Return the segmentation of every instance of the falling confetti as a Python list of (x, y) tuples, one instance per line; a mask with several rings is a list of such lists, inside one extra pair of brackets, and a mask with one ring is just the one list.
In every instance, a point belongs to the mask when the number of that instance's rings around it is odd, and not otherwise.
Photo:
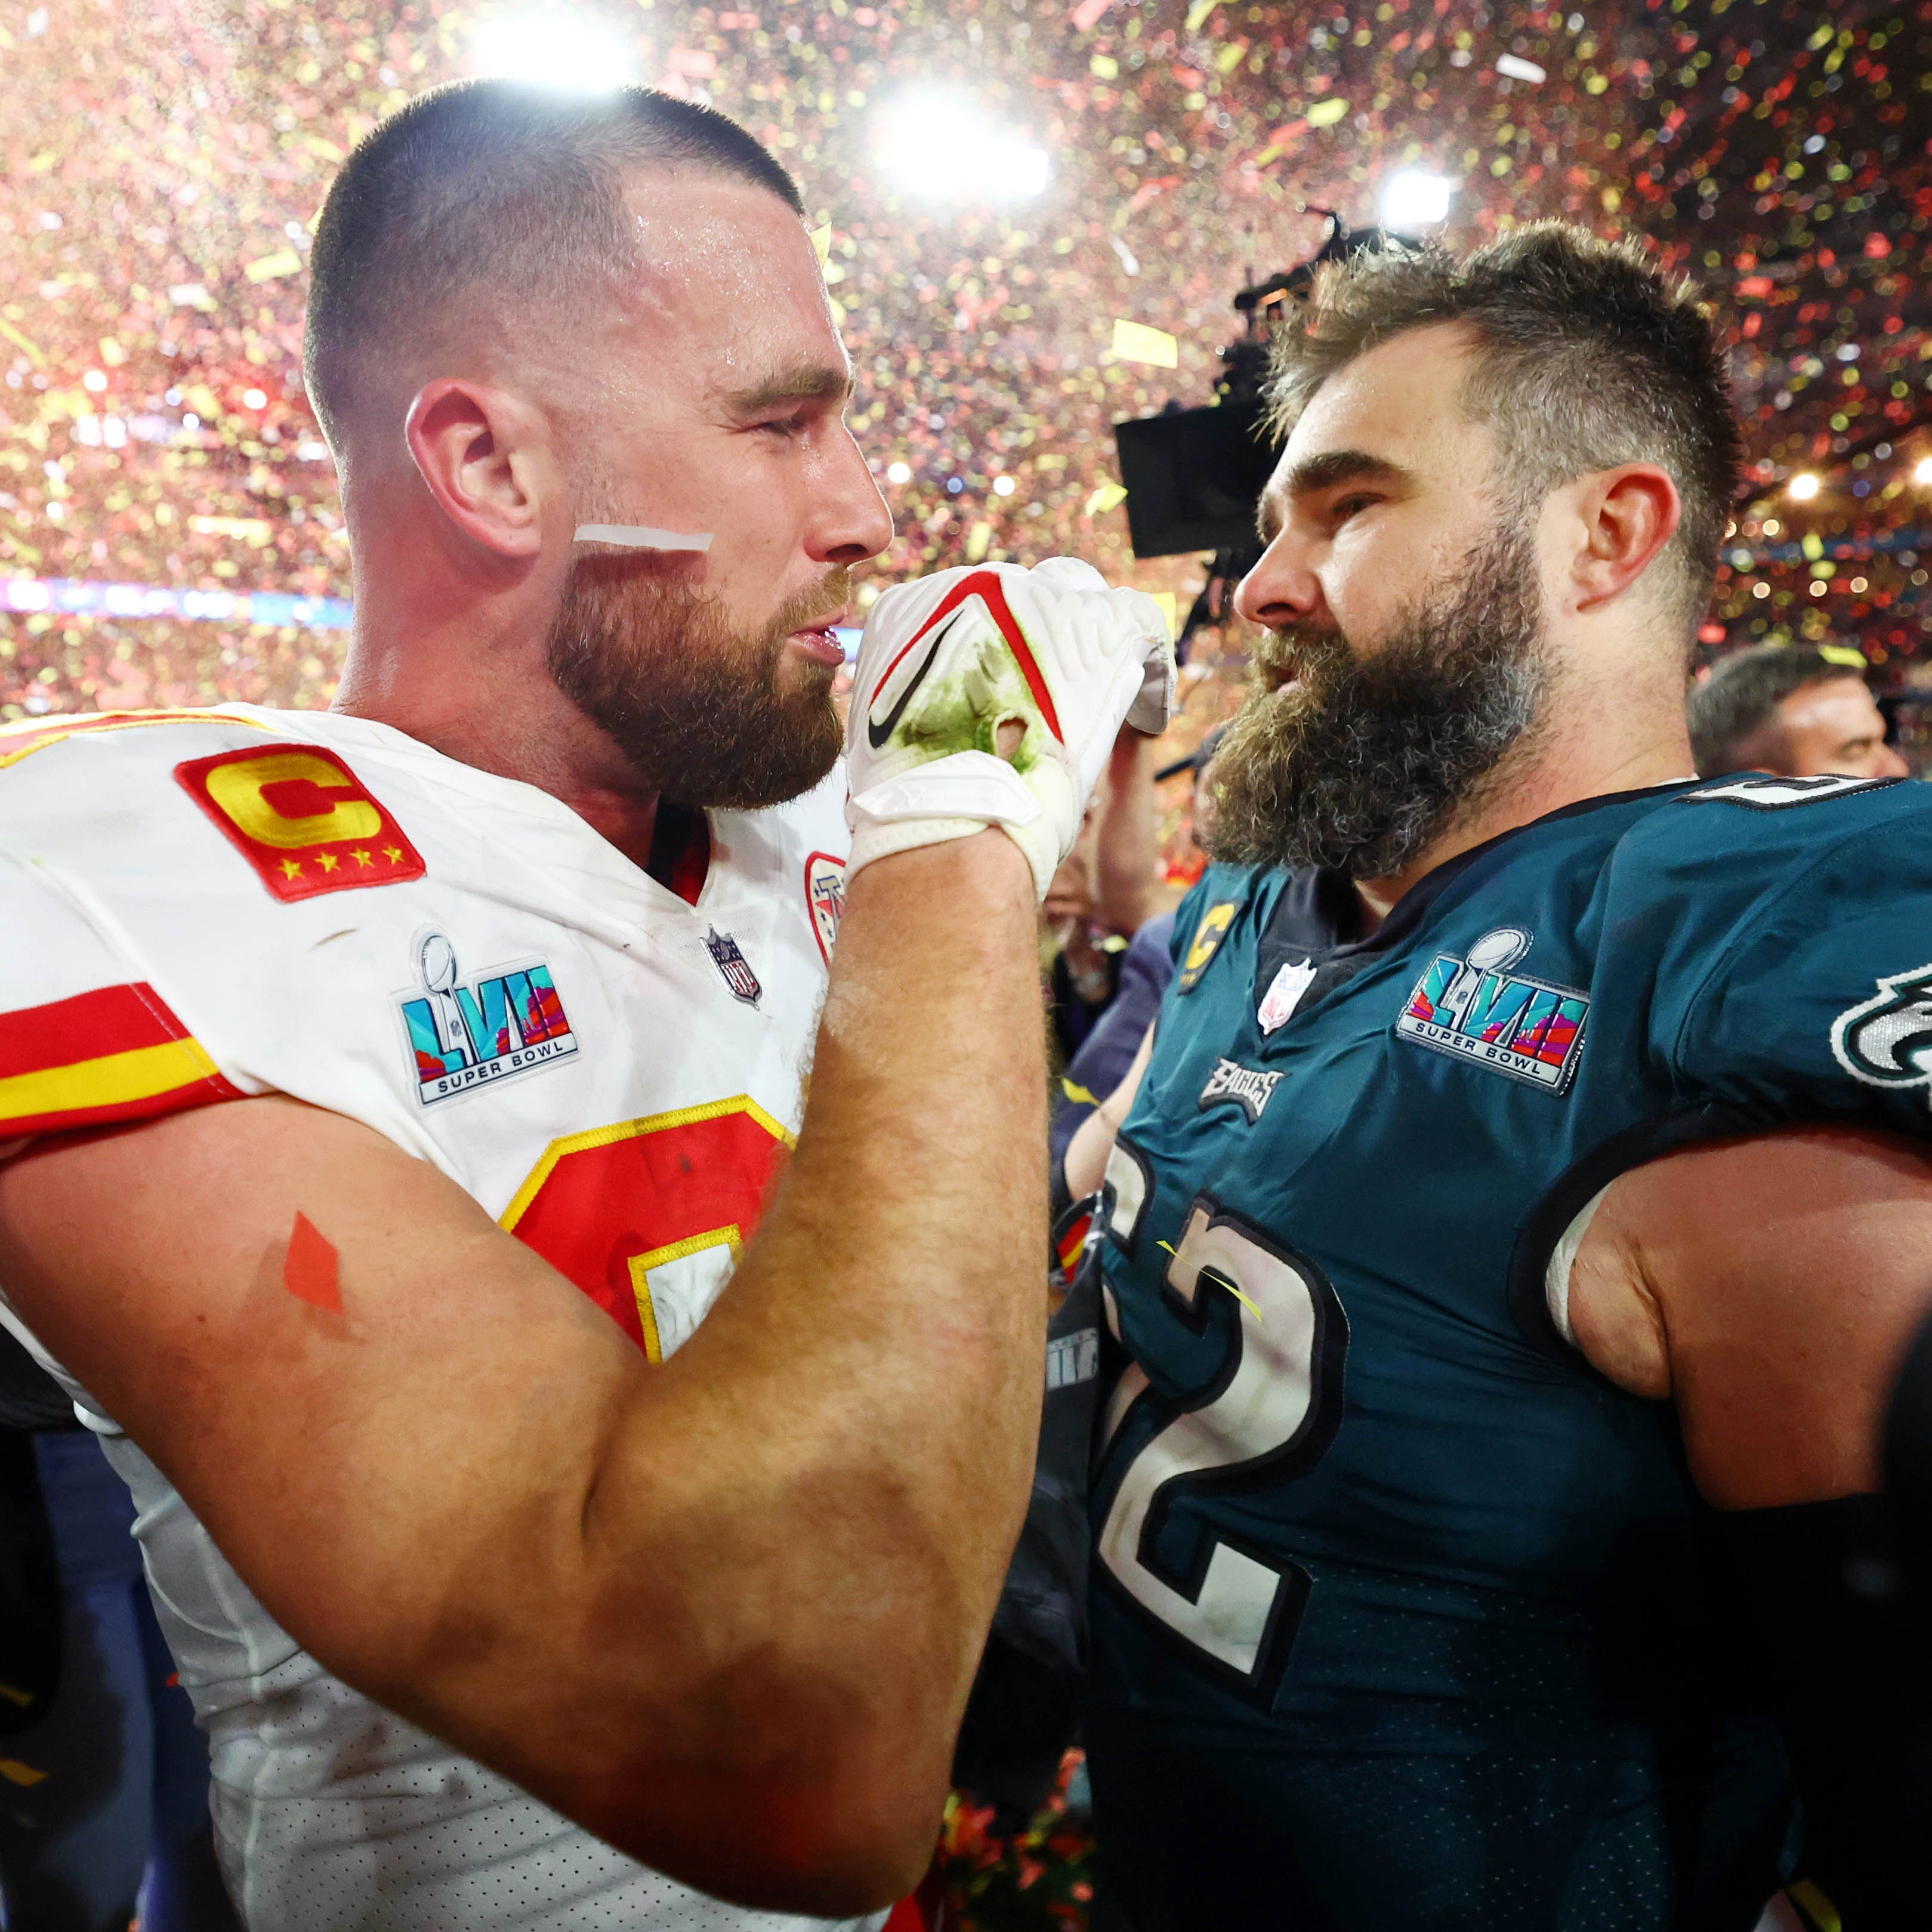
[[(1463, 248), (1547, 214), (1646, 237), (1659, 261), (1702, 285), (1728, 344), (1750, 463), (1700, 654), (1780, 638), (1856, 648), (1894, 691), (1932, 690), (1932, 362), (1931, 20), (1915, 4), (1832, 10), (1816, 0), (1615, 0), (1591, 9), (1438, 10), (1438, 0), (1259, 6), (1240, 0), (1077, 0), (1050, 13), (980, 0), (718, 12), (660, 0), (625, 29), (667, 86), (739, 116), (797, 176), (858, 378), (849, 422), (890, 496), (898, 532), (872, 585), (967, 561), (1076, 554), (1188, 611), (1203, 590), (1205, 558), (1132, 559), (1112, 446), (1114, 421), (1210, 398), (1238, 287), (1310, 254), (1329, 207), (1364, 225), (1396, 173), (1433, 174), (1454, 184), (1444, 235)], [(299, 350), (312, 224), (330, 176), (358, 138), (416, 92), (466, 71), (468, 20), (448, 0), (410, 10), (359, 0), (322, 11), (257, 0), (248, 33), (233, 32), (232, 0), (161, 9), (56, 8), (5, 50), (17, 146), (1, 207), (0, 716), (226, 700), (320, 706), (333, 696), (344, 642), (350, 561), (333, 465), (303, 394)], [(1049, 185), (1033, 201), (932, 205), (881, 170), (875, 130), (896, 104), (938, 88), (1046, 153)], [(1240, 701), (1246, 647), (1234, 624), (1196, 632), (1167, 758), (1184, 753)], [(1110, 354), (1108, 322), (1121, 316), (1173, 341), (1172, 362)], [(1178, 786), (1162, 827), (1170, 878), (1195, 867)]]

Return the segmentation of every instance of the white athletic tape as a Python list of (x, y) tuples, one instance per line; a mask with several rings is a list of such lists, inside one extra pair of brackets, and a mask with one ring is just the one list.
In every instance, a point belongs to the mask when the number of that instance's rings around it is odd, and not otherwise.
[(670, 551), (704, 552), (709, 550), (713, 539), (712, 532), (687, 534), (647, 526), (586, 523), (576, 528), (574, 542), (594, 542), (626, 548)]

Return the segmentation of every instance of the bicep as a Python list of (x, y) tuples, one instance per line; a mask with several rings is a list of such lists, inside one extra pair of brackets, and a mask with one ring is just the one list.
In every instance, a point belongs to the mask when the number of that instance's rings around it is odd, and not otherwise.
[[(448, 1179), (361, 1124), (281, 1098), (213, 1107), (92, 1139), (41, 1142), (0, 1170), (0, 1280), (22, 1318), (167, 1474), (256, 1594), (303, 1645), (361, 1688), (393, 1698), (417, 1676), (424, 1646), (448, 1642), (458, 1600), (486, 1623), (512, 1605), (530, 1576), (562, 1564), (607, 1416), (634, 1369), (616, 1328)], [(301, 1298), (284, 1283), (290, 1236), (298, 1210), (335, 1250), (339, 1311)]]
[(1681, 1415), (1692, 1474), (1706, 1498), (1724, 1509), (1768, 1508), (1876, 1490), (1880, 1419), (1912, 1334), (1932, 1302), (1932, 1150), (1904, 1136), (1838, 1127), (1805, 1126), (1688, 1149), (1630, 1172), (1610, 1189), (1579, 1252), (1573, 1290), (1594, 1298), (1595, 1306), (1571, 1307), (1580, 1342), (1612, 1378), (1635, 1387), (1592, 1342), (1614, 1332), (1616, 1310), (1642, 1305), (1658, 1334), (1664, 1381)]

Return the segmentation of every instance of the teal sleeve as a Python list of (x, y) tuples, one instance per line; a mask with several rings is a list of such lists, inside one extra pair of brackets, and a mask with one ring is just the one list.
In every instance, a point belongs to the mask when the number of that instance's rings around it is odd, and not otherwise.
[[(1772, 883), (1690, 991), (1672, 1054), (1680, 1078), (1693, 1094), (1756, 1114), (1842, 1118), (1918, 1135), (1932, 1134), (1932, 788), (1912, 785), (1926, 803), (1852, 826), (1828, 842), (1814, 842), (1782, 881)], [(1660, 1018), (1672, 1006), (1666, 981), (1660, 978)], [(1714, 880), (1713, 898), (1727, 896)]]

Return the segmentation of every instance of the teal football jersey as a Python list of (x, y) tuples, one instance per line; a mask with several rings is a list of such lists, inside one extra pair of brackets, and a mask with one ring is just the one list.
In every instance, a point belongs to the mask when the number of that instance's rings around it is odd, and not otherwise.
[(1750, 1924), (1778, 1881), (1789, 1813), (1775, 1730), (1749, 1708), (1670, 1406), (1632, 1398), (1595, 1373), (1556, 1330), (1544, 1294), (1550, 1255), (1581, 1209), (1617, 1174), (1677, 1144), (1810, 1118), (1932, 1130), (1932, 788), (1894, 782), (1742, 778), (1590, 800), (1517, 830), (1438, 869), (1364, 938), (1352, 888), (1338, 876), (1214, 868), (1182, 908), (1153, 1060), (1108, 1167), (1102, 1265), (1121, 1366), (1104, 1416), (1093, 1496), (1092, 1662), (1085, 1720), (1105, 1866), (1136, 1928), (1537, 1928), (1583, 1932)]

